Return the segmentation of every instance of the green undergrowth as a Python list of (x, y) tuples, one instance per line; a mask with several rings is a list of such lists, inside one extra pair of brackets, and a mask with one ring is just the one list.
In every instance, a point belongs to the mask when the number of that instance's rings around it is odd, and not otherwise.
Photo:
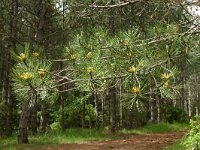
[(113, 139), (118, 137), (118, 135), (116, 134), (104, 133), (100, 130), (94, 129), (71, 128), (70, 129), (66, 129), (65, 131), (58, 130), (52, 131), (45, 133), (38, 134), (34, 136), (29, 136), (29, 144), (23, 145), (17, 145), (17, 135), (12, 135), (14, 136), (5, 138), (7, 137), (0, 138), (0, 149), (11, 150), (30, 149), (30, 150), (35, 149), (39, 149), (39, 147), (47, 146), (48, 145), (55, 146), (60, 144), (75, 143), (82, 143), (88, 141), (93, 141), (108, 140)]
[(129, 134), (139, 134), (154, 133), (161, 133), (170, 132), (183, 131), (188, 129), (189, 127), (189, 125), (185, 123), (174, 123), (172, 124), (168, 123), (162, 122), (158, 124), (150, 124), (143, 127), (137, 128), (138, 129), (129, 130), (125, 129), (121, 130), (122, 133)]
[(123, 136), (128, 136), (131, 134), (141, 134), (152, 133), (173, 132), (182, 130), (186, 130), (189, 126), (186, 124), (176, 123), (172, 124), (164, 123), (160, 123), (158, 124), (153, 124), (149, 125), (136, 129), (132, 130), (124, 129), (114, 134), (112, 134), (107, 130), (109, 129), (91, 129), (73, 128), (67, 129), (64, 131), (56, 130), (45, 133), (38, 134), (34, 136), (29, 136), (29, 144), (23, 145), (17, 145), (17, 135), (13, 135), (12, 137), (1, 137), (0, 140), (0, 149), (11, 150), (15, 150), (28, 149), (26, 150), (38, 149), (41, 147), (45, 147), (51, 145), (51, 146), (55, 146), (60, 144), (75, 143), (81, 143), (94, 140), (98, 141), (103, 140), (107, 140), (121, 138), (123, 133)]
[[(85, 141), (98, 140), (108, 140), (113, 138), (116, 136), (113, 134), (103, 134), (100, 130), (94, 129), (89, 129), (75, 128), (71, 128), (69, 129), (64, 130), (66, 131), (54, 130), (56, 131), (51, 131), (44, 133), (38, 134), (34, 136), (29, 136), (29, 143), (32, 144), (36, 145), (55, 144), (75, 143), (81, 143)], [(16, 145), (17, 143), (17, 137), (16, 135), (12, 135), (14, 136), (5, 138), (7, 137), (0, 138), (0, 146), (3, 145)]]

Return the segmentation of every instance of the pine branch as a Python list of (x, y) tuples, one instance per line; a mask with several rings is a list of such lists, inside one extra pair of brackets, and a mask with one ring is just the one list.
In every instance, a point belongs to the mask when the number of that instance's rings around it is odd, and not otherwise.
[(118, 4), (108, 5), (98, 5), (92, 4), (94, 5), (89, 5), (90, 8), (109, 8), (120, 7), (128, 5), (138, 3), (136, 2), (141, 2), (144, 0), (130, 0), (132, 1), (128, 1), (117, 3)]

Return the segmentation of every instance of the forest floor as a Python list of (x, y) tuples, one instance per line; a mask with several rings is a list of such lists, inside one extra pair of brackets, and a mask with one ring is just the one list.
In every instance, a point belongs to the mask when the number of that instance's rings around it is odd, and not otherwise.
[(122, 135), (120, 139), (109, 140), (99, 141), (95, 141), (87, 142), (80, 144), (60, 144), (62, 145), (44, 147), (38, 148), (41, 150), (162, 150), (177, 142), (178, 140), (182, 138), (185, 132), (184, 132), (178, 131), (180, 132), (164, 133), (156, 133), (140, 135), (129, 135), (131, 136)]
[(0, 137), (0, 150), (161, 150), (165, 149), (170, 150), (184, 150), (185, 146), (179, 143), (184, 140), (184, 136), (187, 132), (190, 126), (186, 123), (175, 123), (171, 124), (162, 122), (158, 124), (150, 124), (139, 128), (131, 129), (122, 129), (113, 134), (107, 128), (101, 129), (97, 129), (69, 128), (64, 131), (60, 130), (53, 130), (42, 134), (38, 133), (39, 134), (33, 136), (29, 136), (29, 144), (23, 144), (21, 145), (17, 144), (17, 133), (10, 137)]

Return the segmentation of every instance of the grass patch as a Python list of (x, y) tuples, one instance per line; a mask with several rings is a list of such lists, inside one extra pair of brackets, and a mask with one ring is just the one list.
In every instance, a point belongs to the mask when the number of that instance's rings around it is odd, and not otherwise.
[[(29, 143), (31, 144), (21, 145), (17, 145), (17, 136), (16, 134), (11, 137), (4, 137), (0, 138), (0, 149), (9, 150), (25, 150), (23, 149), (29, 150), (33, 150), (49, 146), (49, 145), (54, 146), (61, 144), (74, 143), (82, 143), (88, 141), (94, 140), (98, 141), (103, 140), (107, 140), (117, 138), (122, 138), (122, 134), (123, 132), (123, 136), (127, 136), (131, 134), (138, 134), (155, 133), (172, 132), (189, 129), (187, 124), (176, 123), (172, 124), (161, 122), (163, 123), (156, 124), (152, 124), (136, 129), (131, 130), (125, 129), (122, 130), (115, 134), (111, 134), (108, 130), (86, 129), (78, 128), (71, 128), (64, 131), (58, 131), (60, 130), (54, 131), (50, 131), (46, 133), (36, 134), (38, 135), (33, 136), (29, 136)], [(172, 149), (176, 150), (175, 147), (180, 147), (179, 143), (176, 144), (178, 145), (173, 145)]]
[(31, 144), (21, 145), (17, 145), (17, 135), (13, 135), (12, 137), (6, 137), (0, 138), (0, 149), (11, 150), (16, 150), (27, 149), (31, 149), (29, 150), (35, 149), (49, 145), (55, 146), (59, 144), (76, 143), (82, 143), (87, 141), (96, 140), (96, 141), (101, 140), (107, 140), (111, 139), (116, 138), (117, 135), (111, 134), (104, 134), (100, 131), (102, 130), (92, 129), (72, 128), (71, 128), (64, 131), (52, 131), (45, 133), (38, 134), (34, 136), (29, 136), (29, 143)]
[(81, 143), (85, 141), (96, 140), (110, 139), (113, 138), (114, 135), (110, 135), (102, 134), (100, 130), (94, 129), (88, 129), (74, 128), (70, 128), (72, 129), (68, 129), (65, 131), (52, 131), (45, 134), (38, 135), (30, 138), (30, 143), (35, 143), (33, 144), (42, 143), (42, 144), (49, 143), (59, 144), (72, 143)]
[(189, 127), (189, 125), (185, 123), (174, 123), (172, 124), (168, 123), (162, 122), (158, 124), (150, 124), (146, 126), (138, 128), (138, 129), (129, 130), (125, 129), (121, 130), (122, 133), (129, 134), (138, 134), (153, 133), (158, 133), (173, 132), (184, 130), (187, 130)]

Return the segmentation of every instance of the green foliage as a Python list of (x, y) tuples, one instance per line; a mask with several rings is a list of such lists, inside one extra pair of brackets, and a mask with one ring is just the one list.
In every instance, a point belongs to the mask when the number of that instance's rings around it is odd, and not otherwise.
[(86, 123), (93, 122), (95, 121), (95, 113), (94, 106), (91, 104), (89, 104), (85, 106), (86, 108), (86, 112), (85, 119)]
[[(67, 68), (69, 71), (66, 75), (71, 78), (76, 82), (76, 89), (82, 91), (86, 92), (91, 95), (95, 90), (101, 95), (113, 81), (118, 82), (121, 80), (123, 90), (122, 99), (127, 102), (130, 107), (134, 105), (142, 106), (143, 100), (148, 96), (150, 86), (152, 89), (152, 93), (158, 94), (158, 91), (163, 98), (174, 99), (178, 93), (178, 89), (174, 81), (175, 78), (178, 73), (176, 66), (171, 67), (168, 65), (171, 58), (169, 58), (169, 52), (175, 58), (178, 53), (179, 49), (175, 49), (177, 41), (172, 38), (170, 44), (166, 46), (166, 43), (161, 41), (159, 44), (149, 45), (147, 40), (140, 38), (142, 38), (137, 29), (124, 32), (120, 32), (114, 36), (109, 36), (107, 29), (99, 28), (86, 34), (87, 33), (82, 32), (76, 36), (74, 41), (66, 48), (66, 57), (68, 57)], [(163, 78), (163, 74), (167, 75)], [(169, 31), (167, 30), (163, 34)]]
[(75, 98), (75, 97), (71, 99), (69, 97), (67, 100), (67, 104), (64, 110), (65, 114), (65, 125), (68, 127), (76, 127), (81, 126), (82, 110), (82, 100), (79, 98)]
[(51, 129), (54, 130), (60, 130), (61, 128), (61, 123), (59, 122), (53, 122), (50, 126)]
[[(33, 94), (33, 95), (38, 97), (40, 101), (41, 100), (46, 100), (48, 96), (48, 102), (50, 102), (51, 98), (51, 96), (55, 96), (55, 94), (52, 90), (54, 83), (52, 76), (50, 75), (51, 63), (41, 57), (41, 53), (39, 51), (35, 51), (31, 52), (29, 48), (29, 44), (26, 44), (24, 49), (25, 50), (18, 54), (13, 53), (13, 57), (17, 62), (13, 68), (12, 73), (12, 87), (15, 94), (20, 101), (22, 101), (29, 96)], [(31, 97), (31, 103), (35, 104), (35, 99)]]
[(185, 122), (187, 121), (186, 117), (186, 113), (180, 108), (175, 106), (175, 107), (168, 105), (163, 105), (162, 108), (163, 106), (163, 111), (162, 116), (163, 120), (165, 120), (170, 123), (177, 122)]
[[(71, 95), (72, 96), (67, 97), (64, 101), (65, 101), (64, 114), (64, 121), (65, 127), (69, 128), (70, 127), (79, 127), (81, 126), (82, 118), (82, 102), (85, 97), (82, 98)], [(87, 104), (87, 102), (86, 101), (85, 108), (85, 125), (88, 126), (89, 122), (94, 122), (95, 120), (95, 115), (94, 106), (91, 104)], [(58, 110), (58, 111), (53, 114), (55, 114), (56, 122), (50, 125), (52, 129), (60, 129), (61, 119), (61, 109)]]
[(190, 123), (190, 130), (182, 144), (185, 145), (186, 148), (189, 149), (199, 150), (200, 148), (200, 120), (199, 116), (197, 117), (193, 120), (191, 118)]

